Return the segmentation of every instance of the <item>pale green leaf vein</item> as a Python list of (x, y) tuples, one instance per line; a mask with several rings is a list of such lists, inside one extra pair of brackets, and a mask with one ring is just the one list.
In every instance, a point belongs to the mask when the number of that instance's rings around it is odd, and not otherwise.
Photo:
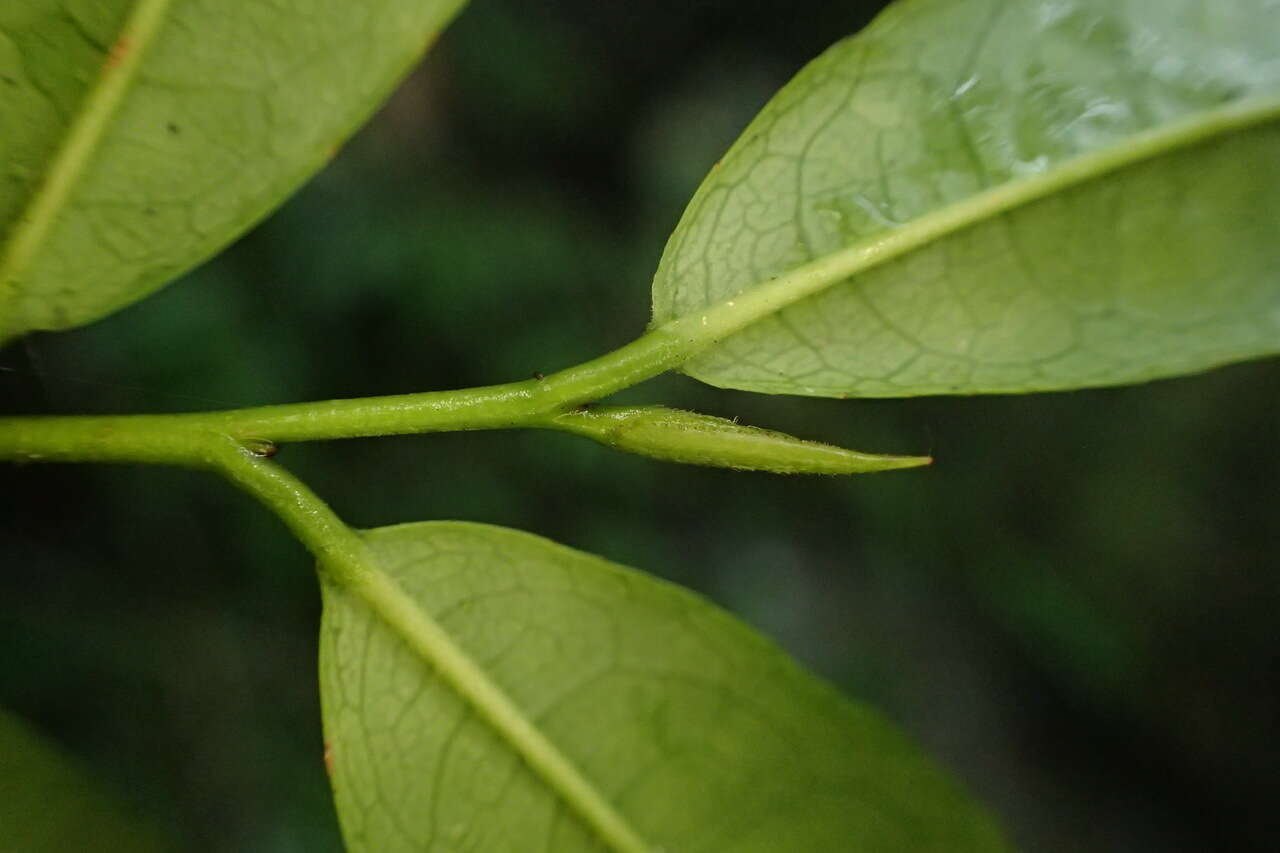
[(591, 827), (603, 842), (618, 853), (648, 853), (652, 850), (627, 820), (486, 672), (422, 606), (377, 565), (363, 539), (342, 522), (313, 492), (289, 473), (248, 453), (239, 444), (220, 436), (213, 436), (207, 454), (208, 464), (271, 508), (314, 553), (328, 579), (363, 601), (398, 637), (472, 707), (585, 824)]
[(1244, 100), (1137, 134), (1118, 144), (1079, 156), (1041, 173), (1012, 180), (931, 212), (905, 224), (836, 251), (751, 287), (732, 297), (668, 321), (654, 329), (678, 338), (682, 343), (666, 357), (678, 364), (714, 345), (734, 333), (789, 306), (873, 268), (878, 267), (950, 235), (1106, 175), (1170, 153), (1280, 119), (1280, 96)]

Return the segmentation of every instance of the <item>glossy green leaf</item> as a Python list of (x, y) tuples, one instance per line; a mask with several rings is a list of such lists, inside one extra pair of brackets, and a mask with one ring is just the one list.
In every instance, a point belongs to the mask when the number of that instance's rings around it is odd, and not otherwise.
[[(379, 564), (511, 701), (524, 721), (580, 772), (590, 790), (570, 799), (526, 761), (518, 739), (500, 735), (484, 709), (466, 702), (351, 592), (327, 587), (321, 642), (321, 686), (330, 768), (343, 830), (352, 853), (442, 850), (533, 851), (659, 850), (698, 853), (859, 850), (865, 853), (1004, 850), (998, 830), (920, 752), (877, 715), (848, 701), (798, 667), (775, 646), (713, 605), (668, 583), (525, 533), (475, 524), (435, 522), (377, 529), (366, 536)], [(601, 842), (582, 819), (580, 802), (593, 796), (616, 810), (635, 844)]]
[(737, 298), (767, 306), (684, 367), (688, 373), (711, 384), (757, 391), (828, 396), (902, 396), (922, 394), (1037, 391), (1133, 382), (1280, 352), (1280, 9), (1273, 0), (900, 0), (860, 35), (839, 43), (806, 68), (770, 102), (700, 187), (669, 243), (653, 283), (655, 324), (712, 311), (714, 330)]
[(462, 4), (462, 0), (330, 0), (285, 4), (240, 0), (218, 3), (183, 0), (8, 0), (0, 5), (0, 341), (31, 330), (60, 329), (86, 323), (137, 300), (216, 252), (274, 207), (328, 160)]
[(154, 853), (171, 848), (153, 828), (132, 815), (99, 787), (75, 762), (16, 717), (0, 709), (0, 849), (25, 853), (69, 853), (73, 851), (111, 851), (115, 853)]

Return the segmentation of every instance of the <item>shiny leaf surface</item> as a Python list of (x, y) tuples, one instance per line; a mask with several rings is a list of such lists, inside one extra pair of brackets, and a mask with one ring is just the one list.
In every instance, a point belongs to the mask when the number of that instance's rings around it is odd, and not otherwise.
[[(701, 186), (668, 244), (654, 282), (654, 323), (702, 313), (748, 293), (773, 288), (770, 312), (687, 363), (686, 372), (714, 385), (766, 392), (836, 397), (1036, 391), (1131, 382), (1203, 369), (1280, 350), (1280, 56), (1280, 6), (1271, 0), (1212, 3), (1184, 0), (906, 0), (891, 7), (863, 33), (839, 43), (805, 69), (768, 104)], [(789, 275), (816, 263), (821, 267), (804, 288), (790, 287)]]
[(135, 301), (216, 252), (278, 204), (330, 158), (461, 5), (461, 0), (318, 0), (290, 4), (185, 0), (25, 0), (0, 4), (0, 341), (31, 330), (61, 329), (86, 323)]
[[(528, 534), (475, 524), (436, 522), (377, 529), (366, 534), (378, 562), (490, 677), (530, 724), (576, 766), (598, 795), (619, 812), (646, 849), (676, 851), (860, 850), (868, 853), (1003, 850), (1003, 843), (987, 817), (891, 726), (801, 670), (775, 646), (716, 607), (670, 584)], [(326, 591), (321, 643), (322, 698), (332, 777), (345, 836), (354, 853), (460, 849), (569, 852), (612, 849), (586, 828), (573, 801), (557, 795), (477, 708), (465, 702), (352, 594), (332, 587)]]

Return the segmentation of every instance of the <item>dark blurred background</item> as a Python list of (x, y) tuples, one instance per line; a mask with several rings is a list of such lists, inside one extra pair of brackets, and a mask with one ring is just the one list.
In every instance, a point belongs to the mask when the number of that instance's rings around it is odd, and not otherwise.
[[(678, 405), (868, 450), (934, 453), (933, 469), (852, 479), (795, 478), (683, 467), (624, 456), (575, 437), (537, 433), (475, 433), (287, 446), (280, 458), (357, 526), (443, 518), (493, 522), (539, 533), (694, 587), (759, 626), (812, 667), (897, 720), (997, 812), (1026, 851), (1275, 851), (1280, 790), (1279, 453), (1280, 360), (1139, 387), (1019, 398), (824, 401), (723, 392), (672, 375), (631, 390), (623, 399)], [(860, 27), (882, 3), (476, 1), (370, 125), (295, 199), (224, 254), (154, 297), (86, 330), (35, 337), (0, 354), (0, 407), (7, 412), (99, 413), (185, 410), (460, 387), (529, 377), (585, 360), (639, 335), (648, 317), (648, 283), (666, 237), (702, 175), (777, 87), (828, 44)], [(323, 771), (314, 657), (319, 602), (307, 555), (268, 513), (211, 477), (162, 469), (34, 466), (0, 471), (0, 701), (39, 725), (197, 851), (334, 852), (341, 848)]]

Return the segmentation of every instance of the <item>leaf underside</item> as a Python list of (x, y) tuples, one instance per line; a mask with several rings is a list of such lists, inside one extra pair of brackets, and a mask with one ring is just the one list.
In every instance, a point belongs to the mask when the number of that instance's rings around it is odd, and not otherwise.
[(700, 187), (666, 248), (652, 287), (655, 324), (700, 312), (797, 267), (893, 231), (908, 230), (926, 214), (1030, 176), (1048, 174), (1085, 155), (1124, 151), (1139, 135), (1194, 122), (1227, 105), (1261, 103), (1267, 118), (1081, 181), (1006, 212), (977, 217), (947, 235), (792, 304), (725, 339), (684, 366), (687, 373), (713, 385), (771, 393), (885, 397), (948, 393), (1009, 393), (1125, 383), (1190, 372), (1280, 351), (1280, 15), (1272, 0), (1207, 3), (1195, 0), (906, 0), (891, 7), (863, 33), (839, 43), (806, 68), (765, 108)]
[[(116, 0), (27, 0), (0, 3), (0, 342), (31, 330), (63, 329), (89, 322), (139, 299), (219, 250), (279, 203), (330, 159), (343, 140), (361, 123), (461, 5), (461, 0), (376, 0), (294, 3)], [(118, 69), (133, 50), (141, 50), (140, 62), (100, 134), (75, 125), (92, 100), (103, 68)], [(41, 197), (54, 192), (46, 182), (57, 160), (78, 143), (70, 192), (51, 212), (33, 249), (14, 252), (21, 222), (31, 219)], [(148, 45), (120, 39), (132, 12), (146, 4), (162, 8), (161, 25)]]
[(33, 731), (22, 721), (5, 711), (0, 711), (0, 848), (23, 853), (67, 853), (71, 851), (111, 850), (115, 853), (157, 853), (170, 848), (153, 828), (130, 814), (101, 789), (71, 760)]
[[(990, 821), (889, 725), (799, 669), (774, 645), (706, 601), (669, 584), (525, 533), (474, 524), (435, 522), (378, 529), (366, 535), (378, 561), (493, 679), (656, 851), (858, 850), (863, 851), (984, 851), (1005, 849)], [(513, 750), (355, 597), (331, 587), (326, 591), (321, 643), (321, 687), (333, 784), (345, 837), (353, 853), (438, 850), (589, 851), (606, 849), (574, 812)]]

